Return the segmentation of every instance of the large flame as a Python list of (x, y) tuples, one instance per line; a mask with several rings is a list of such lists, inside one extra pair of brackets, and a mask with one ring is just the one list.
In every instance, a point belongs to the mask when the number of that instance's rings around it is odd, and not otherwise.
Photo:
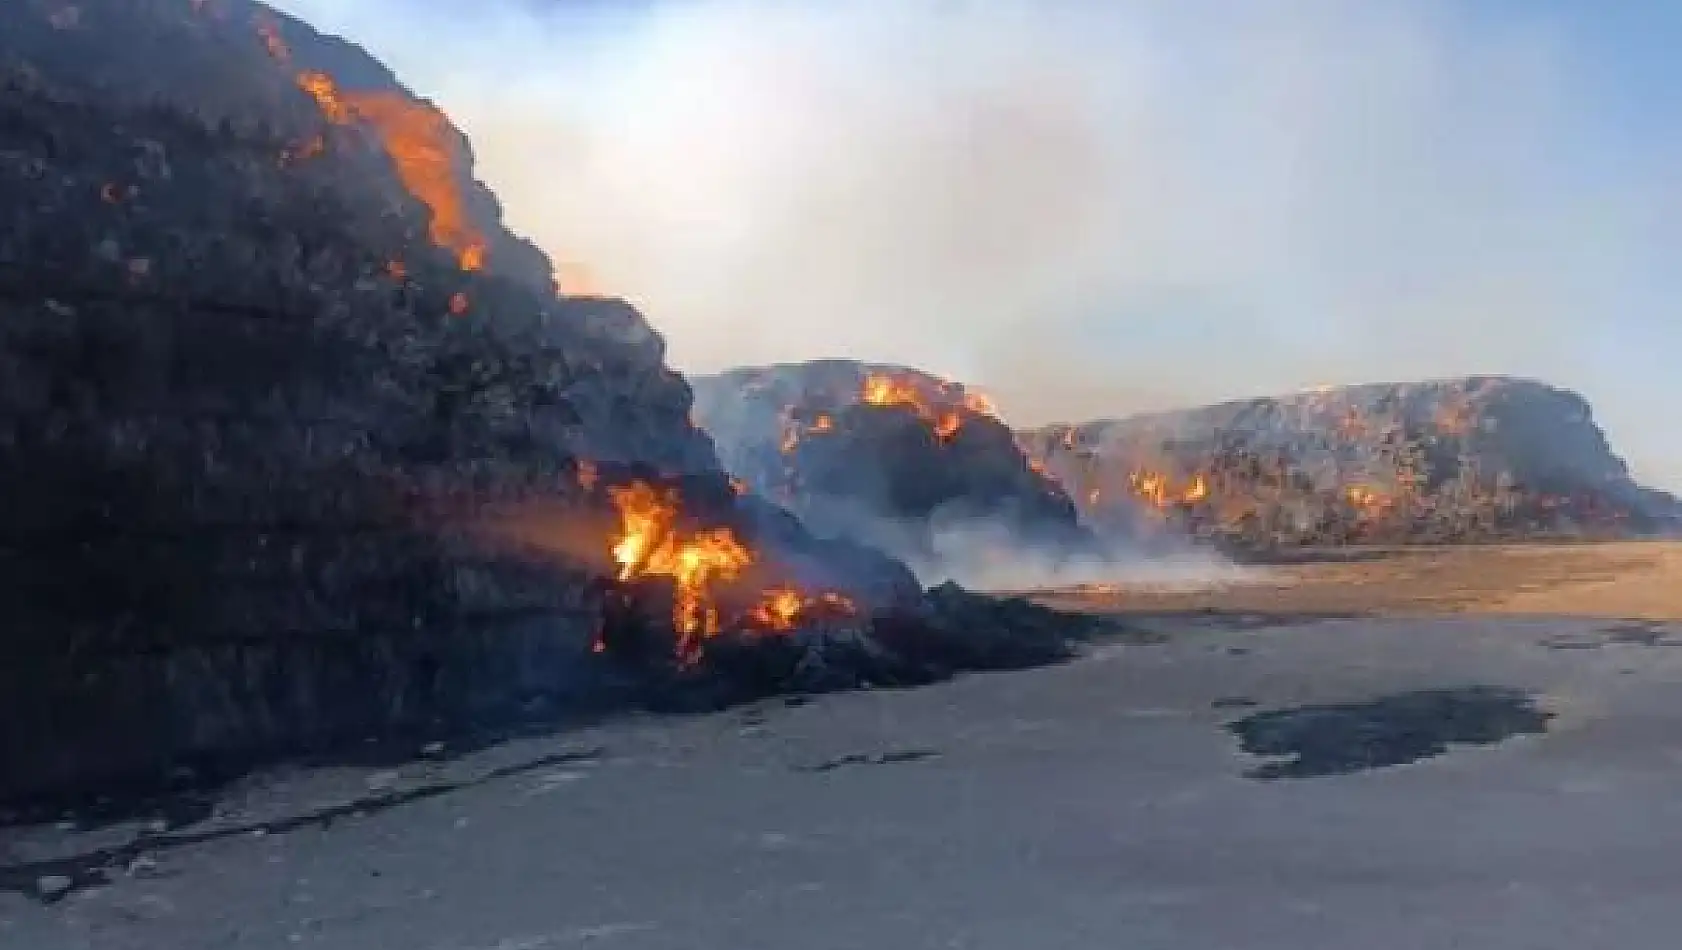
[(672, 617), (680, 660), (688, 666), (700, 660), (706, 640), (732, 627), (745, 631), (789, 632), (819, 609), (832, 615), (853, 613), (853, 604), (841, 594), (828, 592), (809, 597), (790, 587), (769, 588), (738, 617), (728, 619), (719, 599), (726, 588), (757, 560), (753, 551), (727, 527), (686, 529), (680, 524), (681, 498), (678, 492), (638, 481), (622, 486), (610, 486), (607, 490), (621, 521), (611, 550), (621, 582), (652, 576), (670, 579), (674, 593)]

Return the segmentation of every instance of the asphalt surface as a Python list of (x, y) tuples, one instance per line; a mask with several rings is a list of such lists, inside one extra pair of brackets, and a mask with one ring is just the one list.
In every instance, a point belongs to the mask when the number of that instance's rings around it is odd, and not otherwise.
[(179, 827), (147, 818), (105, 827), (46, 826), (0, 830), (0, 947), (31, 948), (321, 947), (348, 950), (734, 950), (1166, 948), (1672, 948), (1682, 927), (1682, 654), (1682, 627), (1518, 618), (1336, 620), (1225, 618), (1151, 620), (1165, 642), (1103, 644), (1065, 667), (973, 677), (926, 689), (846, 694), (689, 719), (641, 719), (399, 767), (268, 774), (227, 790), (213, 811)]

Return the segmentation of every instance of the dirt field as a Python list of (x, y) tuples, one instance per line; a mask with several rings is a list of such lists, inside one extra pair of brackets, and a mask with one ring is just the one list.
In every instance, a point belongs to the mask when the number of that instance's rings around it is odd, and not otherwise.
[(1596, 617), (1661, 621), (1682, 619), (1682, 541), (1517, 546), (1363, 549), (1306, 553), (1299, 562), (1255, 568), (1252, 576), (1211, 589), (1193, 591), (1135, 586), (1084, 588), (1037, 596), (1045, 604), (1072, 609), (1150, 613), (1189, 611), (1377, 615), (1467, 613)]

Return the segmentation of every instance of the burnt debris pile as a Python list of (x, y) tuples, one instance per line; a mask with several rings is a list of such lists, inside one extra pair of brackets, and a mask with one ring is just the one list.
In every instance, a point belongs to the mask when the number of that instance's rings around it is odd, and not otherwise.
[(1123, 523), (1133, 532), (1188, 532), (1245, 553), (1300, 546), (1360, 543), (1446, 543), (1550, 538), (1627, 537), (1669, 532), (1682, 525), (1682, 503), (1634, 483), (1579, 395), (1527, 379), (1478, 377), (1406, 384), (1379, 384), (1320, 389), (1286, 396), (1019, 432), (1022, 445), (1062, 481), (1093, 523)]
[(1010, 546), (1075, 557), (1096, 554), (1096, 538), (1081, 525), (1074, 501), (1026, 456), (984, 395), (956, 383), (905, 367), (836, 360), (731, 370), (693, 379), (698, 423), (713, 436), (722, 460), (743, 487), (790, 508), (818, 533), (854, 538), (881, 547), (926, 570), (926, 578), (948, 571), (978, 546), (1006, 539)]
[(558, 294), (549, 260), (503, 228), (495, 198), (473, 178), (469, 145), (446, 118), (358, 49), (248, 0), (16, 0), (0, 7), (0, 487), (13, 504), (0, 527), (0, 596), (9, 617), (0, 646), (0, 798), (145, 774), (194, 757), (257, 757), (379, 736), (428, 733), (607, 704), (708, 700), (866, 681), (914, 681), (951, 667), (1054, 659), (1057, 637), (1028, 636), (1022, 647), (942, 650), (987, 602), (922, 592), (904, 565), (853, 542), (817, 539), (781, 508), (736, 491), (691, 414), (690, 387), (665, 365), (663, 339), (624, 301)]

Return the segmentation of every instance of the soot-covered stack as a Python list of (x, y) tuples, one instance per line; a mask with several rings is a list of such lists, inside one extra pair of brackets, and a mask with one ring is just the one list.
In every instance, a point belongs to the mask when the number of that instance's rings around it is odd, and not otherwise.
[(713, 437), (727, 469), (753, 489), (792, 508), (817, 532), (857, 538), (937, 570), (963, 551), (943, 546), (943, 539), (978, 538), (977, 531), (1012, 544), (1074, 555), (1091, 553), (1095, 540), (1080, 524), (1071, 497), (1034, 467), (983, 396), (957, 384), (908, 367), (837, 360), (822, 361), (736, 369), (721, 374), (693, 378), (698, 421)]
[[(895, 648), (961, 596), (925, 597), (903, 565), (853, 544), (817, 541), (784, 511), (734, 492), (706, 437), (689, 423), (690, 388), (664, 364), (663, 340), (623, 301), (557, 297), (546, 257), (504, 230), (495, 198), (473, 179), (469, 145), (446, 119), (360, 50), (246, 0), (15, 0), (0, 6), (0, 490), (10, 502), (0, 526), (0, 798), (149, 773), (186, 758), (255, 756), (525, 716), (535, 707), (613, 701), (671, 682), (671, 663), (629, 673), (617, 649), (637, 629), (670, 646), (677, 620), (640, 602), (671, 602), (676, 582), (627, 580), (613, 490), (641, 481), (681, 499), (685, 523), (723, 526), (757, 553), (755, 580), (821, 588), (883, 626), (854, 628), (851, 648), (877, 676), (911, 678), (938, 668)], [(749, 691), (776, 688), (794, 663), (811, 672), (811, 656), (784, 648), (730, 654)], [(1012, 663), (1058, 652), (1049, 635), (1014, 653), (968, 642), (945, 663)], [(951, 643), (937, 631), (917, 651)]]
[(1247, 551), (1318, 544), (1463, 542), (1552, 537), (1635, 536), (1675, 530), (1682, 522), (1682, 506), (1673, 497), (1634, 483), (1624, 462), (1614, 454), (1582, 396), (1535, 381), (1503, 377), (1479, 377), (1414, 383), (1358, 385), (1018, 433), (1023, 446), (1064, 481), (1092, 519), (1126, 520), (1133, 529), (1188, 530)]

